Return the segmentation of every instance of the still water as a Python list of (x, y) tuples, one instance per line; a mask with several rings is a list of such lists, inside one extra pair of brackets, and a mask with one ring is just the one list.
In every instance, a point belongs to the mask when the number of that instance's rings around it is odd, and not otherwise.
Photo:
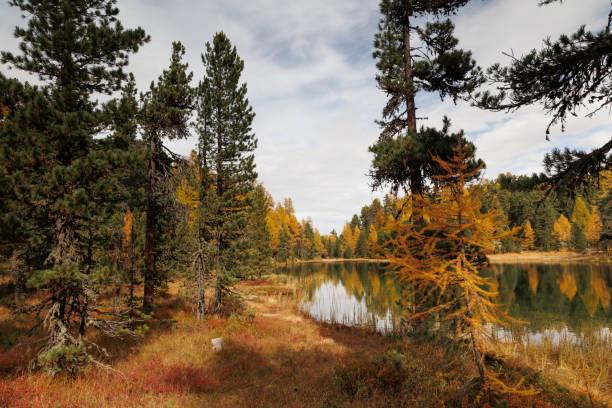
[[(609, 337), (612, 326), (612, 264), (498, 264), (483, 272), (492, 277), (493, 284), (499, 295), (497, 301), (511, 316), (530, 323), (525, 325), (496, 330), (499, 336), (525, 339), (539, 343), (544, 337), (556, 343), (562, 337), (579, 340), (583, 333), (594, 331)], [(349, 325), (366, 325), (384, 333), (400, 327), (402, 313), (400, 305), (401, 293), (400, 286), (384, 265), (372, 263), (317, 263), (281, 268), (277, 271), (296, 277), (300, 283), (299, 300), (301, 309), (319, 321), (339, 323)]]

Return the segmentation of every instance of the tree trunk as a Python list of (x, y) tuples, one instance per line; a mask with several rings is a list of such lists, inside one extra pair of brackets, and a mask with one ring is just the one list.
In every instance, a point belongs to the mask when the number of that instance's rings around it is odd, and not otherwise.
[(415, 95), (413, 84), (412, 66), (410, 32), (410, 13), (409, 6), (406, 5), (404, 31), (404, 44), (405, 72), (406, 92), (405, 97), (407, 120), (407, 130), (416, 132), (417, 129), (416, 124), (416, 108), (414, 99)]
[(23, 294), (25, 291), (26, 281), (25, 276), (24, 269), (22, 265), (20, 265), (19, 255), (19, 251), (15, 248), (13, 251), (11, 258), (11, 275), (13, 276), (15, 283), (15, 290), (14, 295), (16, 304), (20, 304), (22, 300)]
[(157, 208), (154, 194), (156, 175), (156, 145), (154, 137), (151, 137), (150, 144), (150, 154), (149, 169), (147, 189), (147, 199), (146, 230), (145, 237), (145, 258), (144, 281), (143, 310), (150, 310), (154, 300), (155, 279), (156, 275), (155, 258), (155, 230), (157, 222)]
[[(413, 84), (412, 61), (411, 55), (410, 22), (410, 17), (411, 13), (409, 5), (406, 5), (405, 13), (404, 32), (404, 52), (405, 64), (404, 71), (406, 86), (405, 96), (406, 112), (406, 131), (416, 134), (417, 132), (415, 97), (415, 92)], [(413, 170), (410, 175), (410, 192), (414, 195), (423, 196), (423, 181), (421, 169), (419, 168)], [(422, 207), (421, 203), (417, 201), (413, 206), (412, 211), (412, 217), (419, 224), (422, 219)]]
[(202, 247), (202, 243), (200, 241), (198, 253), (196, 256), (195, 264), (196, 272), (197, 286), (196, 313), (196, 319), (201, 320), (205, 318), (206, 311), (205, 296), (205, 277), (206, 273), (205, 268), (206, 266), (204, 260), (204, 251)]

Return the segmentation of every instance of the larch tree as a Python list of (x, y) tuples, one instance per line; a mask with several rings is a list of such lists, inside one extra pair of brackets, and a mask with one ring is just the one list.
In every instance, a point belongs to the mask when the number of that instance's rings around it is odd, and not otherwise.
[(123, 327), (125, 320), (117, 316), (109, 320), (98, 299), (96, 281), (106, 268), (97, 254), (106, 241), (101, 225), (107, 225), (118, 204), (123, 198), (114, 169), (129, 166), (130, 155), (108, 146), (103, 140), (97, 137), (111, 121), (107, 110), (99, 106), (95, 98), (100, 94), (110, 94), (120, 90), (127, 76), (123, 70), (128, 63), (129, 54), (136, 52), (149, 38), (142, 29), (125, 29), (117, 19), (119, 12), (114, 0), (13, 0), (8, 3), (20, 9), (28, 23), (26, 28), (16, 27), (14, 36), (20, 41), (19, 54), (2, 51), (1, 62), (39, 77), (43, 84), (37, 91), (26, 85), (27, 96), (19, 110), (14, 112), (12, 134), (23, 141), (19, 144), (24, 150), (16, 153), (16, 158), (30, 156), (25, 167), (13, 168), (12, 180), (28, 180), (16, 188), (11, 200), (29, 208), (30, 227), (35, 226), (37, 232), (26, 236), (26, 241), (42, 249), (37, 261), (30, 263), (37, 269), (27, 284), (48, 294), (40, 302), (27, 308), (34, 312), (43, 312), (48, 335), (37, 362), (53, 373), (65, 369), (74, 374), (90, 361), (86, 344), (86, 327), (93, 327), (108, 333), (115, 333)]
[(590, 223), (591, 219), (591, 215), (587, 206), (583, 198), (577, 196), (572, 213), (571, 219), (572, 223), (576, 223), (583, 232), (587, 230), (587, 228)]
[(600, 239), (600, 233), (602, 228), (602, 224), (601, 219), (599, 216), (599, 212), (596, 206), (592, 210), (591, 217), (590, 221), (585, 232), (588, 243), (592, 246), (596, 246)]
[(570, 237), (571, 231), (571, 225), (568, 219), (567, 219), (562, 213), (554, 224), (553, 229), (553, 238), (555, 243), (557, 247), (562, 248), (567, 248)]
[(433, 198), (414, 197), (420, 200), (425, 222), (395, 222), (392, 226), (392, 236), (382, 246), (399, 279), (406, 285), (404, 300), (417, 303), (408, 318), (413, 321), (429, 317), (438, 319), (440, 329), (445, 328), (454, 333), (457, 339), (465, 339), (469, 343), (478, 372), (478, 377), (482, 386), (489, 380), (491, 384), (507, 389), (484, 364), (485, 339), (492, 337), (488, 324), (506, 324), (510, 318), (495, 304), (495, 296), (490, 279), (480, 273), (487, 260), (481, 256), (482, 251), (494, 249), (495, 242), (511, 233), (498, 223), (501, 215), (494, 209), (483, 212), (481, 200), (482, 190), (481, 185), (474, 185), (468, 188), (468, 181), (479, 170), (471, 168), (469, 147), (464, 144), (455, 147), (455, 155), (451, 161), (445, 161), (439, 158), (435, 158), (445, 173), (437, 176), (442, 185)]
[(524, 226), (522, 231), (523, 235), (522, 240), (524, 247), (529, 250), (534, 249), (535, 237), (534, 231), (529, 220), (527, 220)]
[(212, 43), (206, 42), (206, 52), (201, 56), (205, 69), (205, 75), (198, 88), (198, 113), (196, 127), (199, 137), (198, 154), (203, 170), (202, 182), (213, 187), (202, 191), (210, 191), (204, 199), (207, 209), (206, 223), (201, 232), (205, 237), (206, 242), (212, 243), (213, 250), (209, 260), (209, 267), (215, 274), (215, 292), (210, 311), (215, 313), (219, 311), (229, 286), (238, 272), (237, 253), (239, 242), (243, 238), (248, 216), (248, 209), (257, 175), (253, 155), (258, 141), (252, 131), (252, 124), (255, 114), (247, 98), (247, 85), (240, 82), (244, 64), (238, 55), (236, 48), (222, 31), (214, 35)]
[(156, 260), (159, 249), (159, 236), (164, 229), (159, 216), (164, 207), (163, 201), (170, 196), (161, 190), (169, 184), (159, 182), (168, 179), (172, 163), (178, 158), (163, 145), (164, 140), (185, 139), (189, 134), (188, 124), (193, 106), (193, 89), (189, 86), (193, 74), (187, 72), (188, 65), (182, 61), (185, 53), (185, 47), (179, 42), (173, 42), (172, 47), (172, 53), (169, 66), (159, 77), (156, 83), (152, 81), (149, 91), (141, 96), (142, 105), (141, 124), (149, 158), (146, 191), (146, 212), (145, 257), (143, 308), (148, 311), (154, 302), (155, 290), (161, 278), (158, 273)]
[[(378, 73), (376, 79), (378, 86), (388, 97), (382, 112), (382, 119), (377, 122), (381, 128), (380, 140), (369, 148), (374, 155), (370, 173), (374, 189), (388, 184), (395, 194), (400, 188), (417, 195), (423, 195), (426, 180), (432, 180), (432, 176), (440, 172), (439, 166), (432, 158), (432, 154), (447, 158), (452, 156), (452, 147), (457, 136), (465, 141), (462, 132), (454, 135), (449, 133), (450, 123), (445, 117), (443, 129), (427, 128), (417, 129), (417, 109), (414, 96), (420, 91), (437, 92), (442, 99), (449, 97), (454, 101), (467, 98), (483, 81), (482, 74), (469, 52), (458, 48), (458, 40), (453, 36), (454, 26), (450, 20), (440, 18), (453, 14), (470, 0), (444, 0), (438, 1), (416, 0), (381, 0), (380, 5), (381, 19), (375, 36), (373, 57), (377, 60)], [(435, 18), (433, 22), (424, 21), (431, 17)], [(473, 162), (474, 166), (482, 164)]]

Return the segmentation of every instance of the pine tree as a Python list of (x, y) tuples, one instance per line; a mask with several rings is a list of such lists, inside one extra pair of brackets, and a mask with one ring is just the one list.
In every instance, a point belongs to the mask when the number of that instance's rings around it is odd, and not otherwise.
[(35, 75), (43, 82), (43, 87), (31, 92), (14, 118), (13, 134), (29, 142), (17, 156), (32, 153), (29, 165), (15, 170), (14, 176), (22, 177), (14, 201), (35, 209), (30, 220), (38, 231), (25, 239), (32, 244), (43, 248), (40, 258), (34, 264), (38, 269), (27, 284), (48, 293), (46, 300), (29, 309), (36, 312), (46, 312), (48, 336), (39, 356), (39, 363), (52, 372), (65, 369), (74, 374), (90, 361), (84, 342), (85, 327), (92, 326), (113, 334), (126, 322), (118, 315), (111, 322), (100, 313), (94, 283), (108, 267), (100, 262), (96, 251), (104, 246), (106, 237), (99, 226), (109, 223), (116, 206), (123, 198), (113, 169), (129, 166), (130, 156), (111, 149), (101, 140), (94, 138), (110, 120), (107, 110), (99, 108), (92, 96), (97, 93), (110, 94), (119, 90), (126, 78), (123, 68), (127, 65), (129, 55), (149, 39), (141, 28), (125, 30), (117, 20), (119, 12), (112, 0), (89, 1), (81, 0), (14, 0), (9, 3), (19, 8), (28, 20), (27, 28), (16, 27), (15, 35), (20, 41), (20, 55), (2, 51), (1, 62)]
[(587, 247), (587, 241), (586, 236), (584, 231), (578, 222), (572, 222), (571, 227), (571, 248), (575, 251), (580, 252), (584, 252)]
[(197, 131), (199, 136), (198, 153), (203, 169), (203, 182), (212, 186), (211, 193), (205, 198), (209, 209), (205, 230), (206, 240), (213, 243), (214, 249), (211, 265), (216, 274), (215, 291), (212, 307), (213, 312), (219, 311), (229, 285), (237, 274), (238, 265), (236, 255), (239, 240), (243, 237), (243, 233), (247, 219), (247, 210), (250, 204), (250, 193), (254, 187), (256, 176), (253, 152), (258, 142), (252, 132), (252, 123), (255, 115), (246, 96), (247, 86), (239, 81), (244, 65), (228, 38), (222, 31), (214, 35), (213, 43), (206, 42), (206, 52), (202, 57), (206, 72), (198, 88), (198, 106)]
[[(441, 98), (449, 97), (454, 101), (466, 97), (483, 82), (482, 74), (469, 52), (457, 48), (458, 40), (453, 36), (454, 26), (450, 20), (437, 19), (433, 22), (426, 21), (420, 26), (416, 23), (433, 16), (437, 17), (452, 15), (470, 0), (424, 1), (402, 0), (382, 0), (380, 4), (381, 18), (378, 32), (375, 36), (373, 57), (377, 60), (378, 73), (376, 79), (378, 86), (388, 97), (379, 124), (382, 130), (378, 142), (370, 147), (370, 151), (375, 155), (370, 173), (374, 189), (389, 183), (396, 194), (401, 187), (418, 195), (424, 194), (425, 179), (429, 179), (440, 170), (432, 156), (450, 157), (456, 136), (464, 140), (462, 133), (454, 135), (448, 133), (450, 123), (446, 118), (441, 132), (433, 128), (417, 130), (417, 119), (415, 97), (418, 91), (437, 92)], [(413, 46), (416, 35), (424, 46), (418, 49)]]
[(270, 209), (270, 202), (266, 191), (262, 184), (257, 185), (252, 193), (253, 197), (249, 211), (249, 218), (247, 226), (248, 244), (252, 251), (251, 259), (249, 259), (249, 266), (252, 267), (259, 276), (269, 268), (272, 251), (270, 243), (271, 237), (266, 220)]
[(149, 157), (148, 172), (148, 180), (146, 188), (147, 200), (146, 234), (145, 243), (145, 266), (143, 308), (149, 310), (154, 301), (155, 289), (161, 279), (156, 262), (157, 254), (160, 250), (158, 239), (165, 228), (160, 222), (160, 212), (164, 210), (165, 205), (162, 201), (169, 197), (162, 191), (163, 185), (159, 181), (169, 176), (172, 161), (177, 158), (163, 146), (164, 139), (172, 140), (185, 138), (189, 135), (188, 123), (193, 105), (193, 92), (189, 84), (193, 75), (187, 72), (188, 65), (182, 61), (186, 50), (180, 42), (173, 42), (169, 68), (159, 76), (157, 83), (152, 83), (148, 92), (141, 96), (142, 102), (142, 125), (144, 133), (143, 138), (146, 143)]
[[(480, 108), (496, 111), (514, 111), (522, 107), (540, 103), (551, 119), (546, 129), (546, 137), (548, 141), (551, 127), (561, 124), (561, 131), (565, 131), (565, 122), (569, 115), (577, 116), (576, 110), (583, 107), (592, 108), (586, 115), (590, 116), (612, 104), (612, 65), (610, 61), (612, 34), (612, 6), (606, 24), (601, 30), (588, 31), (585, 25), (580, 26), (574, 34), (562, 34), (555, 42), (549, 38), (544, 40), (542, 48), (518, 57), (511, 55), (511, 63), (505, 67), (496, 63), (488, 69), (488, 78), (500, 92), (496, 94), (486, 91), (476, 95)], [(576, 185), (603, 170), (611, 162), (612, 138), (602, 146), (588, 153), (573, 155), (560, 170), (551, 175), (550, 181), (556, 189)], [(540, 5), (556, 2), (558, 0), (543, 0)]]

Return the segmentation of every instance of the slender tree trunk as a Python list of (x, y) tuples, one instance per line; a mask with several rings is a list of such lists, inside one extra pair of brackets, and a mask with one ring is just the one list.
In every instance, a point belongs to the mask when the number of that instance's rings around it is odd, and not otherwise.
[(24, 271), (19, 261), (19, 252), (16, 247), (13, 251), (11, 258), (11, 274), (15, 281), (15, 291), (14, 295), (16, 304), (20, 304), (25, 290), (25, 276)]
[(149, 178), (146, 191), (147, 197), (146, 231), (145, 234), (145, 258), (144, 281), (143, 310), (149, 310), (154, 301), (154, 295), (156, 271), (155, 258), (155, 229), (157, 222), (157, 209), (154, 194), (156, 175), (156, 147), (155, 138), (151, 136), (149, 149), (151, 155), (149, 163)]
[(205, 264), (203, 244), (200, 238), (198, 245), (199, 245), (198, 251), (195, 262), (197, 284), (196, 315), (196, 319), (201, 320), (205, 318), (206, 311), (205, 296), (205, 288), (206, 290), (205, 282), (206, 266)]
[[(404, 71), (406, 86), (405, 100), (406, 108), (406, 131), (417, 134), (417, 123), (415, 99), (415, 90), (413, 84), (413, 76), (412, 69), (410, 19), (411, 13), (409, 5), (406, 5), (405, 13), (404, 34), (404, 52), (405, 64)], [(410, 190), (413, 195), (423, 196), (423, 177), (420, 168), (416, 168), (411, 171), (410, 178)], [(413, 213), (413, 218), (418, 224), (422, 219), (422, 205), (418, 200), (412, 209)]]
[(416, 117), (415, 94), (413, 84), (412, 66), (410, 32), (410, 14), (409, 5), (405, 12), (404, 37), (405, 79), (407, 85), (405, 98), (407, 119), (407, 130), (416, 132), (417, 129), (416, 124)]

